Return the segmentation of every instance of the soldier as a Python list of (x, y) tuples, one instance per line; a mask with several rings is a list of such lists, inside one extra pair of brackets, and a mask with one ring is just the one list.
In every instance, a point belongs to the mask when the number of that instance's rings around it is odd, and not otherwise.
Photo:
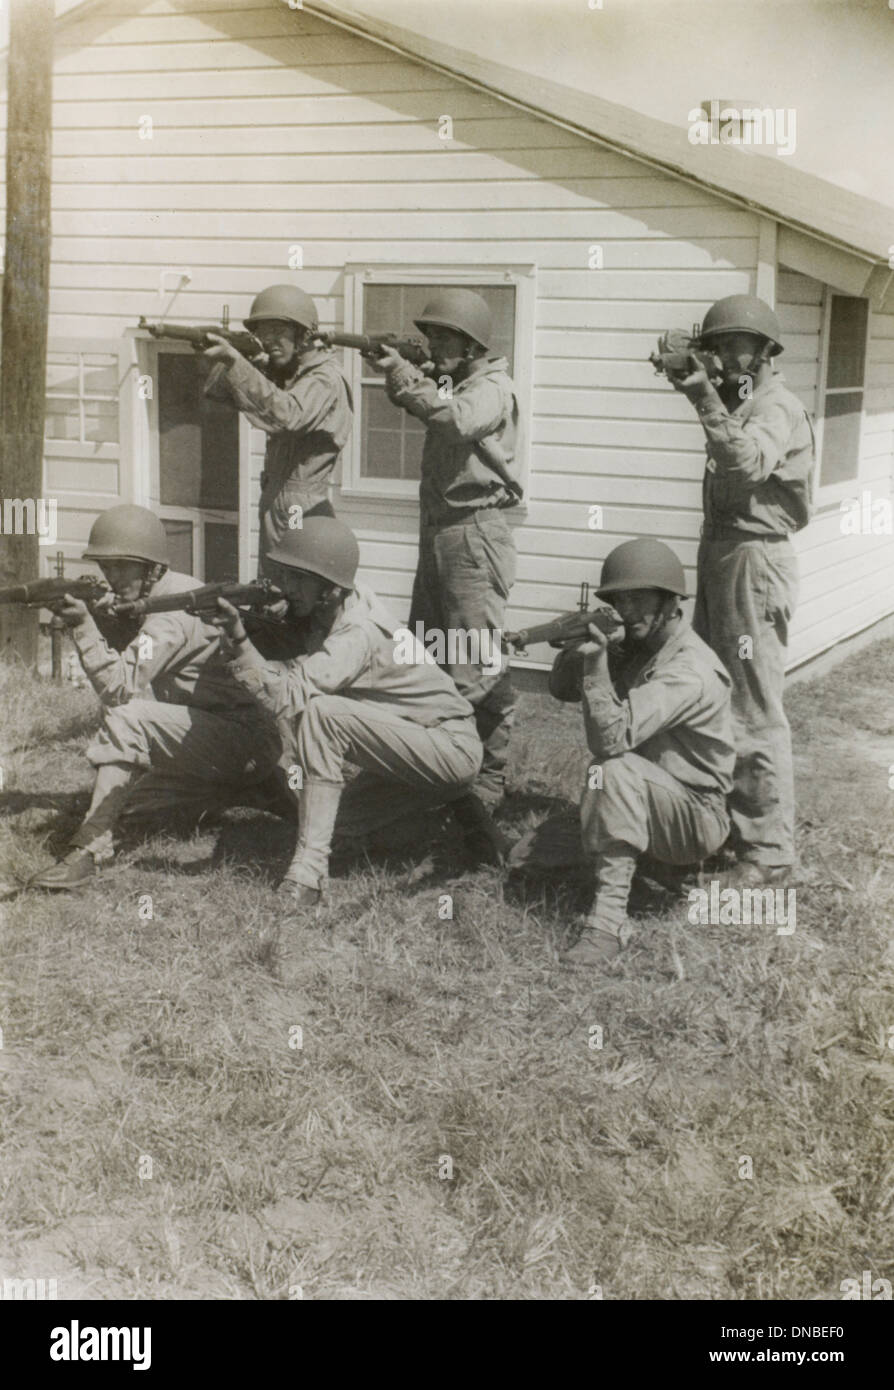
[[(417, 623), (444, 634), (493, 633), (502, 629), (505, 608), (516, 574), (516, 553), (512, 534), (503, 513), (521, 499), (521, 489), (512, 472), (519, 420), (518, 404), (505, 358), (488, 353), (492, 332), (491, 314), (484, 299), (472, 290), (456, 288), (434, 292), (415, 324), (427, 336), (435, 370), (430, 377), (386, 347), (377, 360), (386, 370), (389, 399), (427, 424), (421, 467), (419, 552), (408, 627), (415, 633)], [(474, 705), (485, 761), (473, 792), (455, 803), (454, 810), (473, 855), (486, 862), (503, 863), (509, 844), (489, 815), (503, 797), (509, 739), (515, 713), (508, 657), (499, 660), (446, 664), (460, 691)]]
[(333, 470), (349, 436), (352, 422), (352, 401), (349, 387), (337, 365), (335, 352), (314, 343), (319, 324), (314, 301), (295, 285), (271, 285), (254, 298), (246, 325), (262, 342), (269, 361), (263, 370), (249, 362), (221, 338), (209, 333), (214, 345), (203, 354), (215, 364), (204, 389), (211, 398), (231, 401), (256, 426), (268, 434), (260, 498), (259, 566), (263, 573), (265, 556), (290, 525), (296, 529), (306, 515), (335, 515), (327, 494)]
[(798, 566), (789, 536), (807, 525), (810, 516), (815, 452), (812, 427), (805, 408), (775, 372), (771, 361), (783, 351), (777, 316), (764, 301), (752, 296), (731, 296), (715, 303), (705, 317), (700, 336), (722, 361), (724, 379), (717, 390), (701, 367), (671, 382), (693, 404), (706, 436), (707, 461), (703, 487), (704, 521), (698, 561), (698, 581), (694, 628), (722, 659), (733, 679), (733, 711), (737, 759), (730, 803), (731, 843), (740, 861), (731, 881), (754, 885), (784, 880), (794, 865), (794, 791), (790, 728), (782, 705), (788, 627), (797, 602)]
[[(120, 816), (141, 796), (166, 806), (204, 796), (226, 801), (249, 783), (259, 783), (273, 774), (281, 748), (273, 722), (260, 718), (252, 700), (226, 673), (218, 631), (194, 615), (175, 611), (147, 615), (138, 633), (121, 652), (108, 645), (85, 603), (70, 597), (57, 609), (68, 627), (85, 672), (103, 706), (102, 728), (86, 752), (97, 773), (86, 819), (72, 837), (61, 861), (30, 880), (33, 888), (72, 890), (94, 879), (99, 863), (113, 857), (113, 833)], [(127, 601), (197, 588), (199, 580), (169, 570), (166, 535), (159, 519), (144, 507), (124, 505), (109, 509), (94, 522), (84, 558), (96, 561), (117, 598)]]
[(287, 662), (265, 661), (248, 640), (237, 609), (220, 599), (221, 623), (234, 654), (228, 670), (244, 692), (277, 720), (301, 774), (298, 845), (279, 891), (291, 909), (318, 904), (327, 878), (330, 847), (343, 790), (345, 761), (375, 774), (364, 781), (364, 796), (376, 797), (376, 782), (391, 791), (395, 782), (404, 785), (410, 802), (421, 793), (433, 804), (455, 798), (474, 780), (483, 759), (472, 707), (418, 643), (410, 661), (398, 659), (408, 644), (371, 590), (355, 582), (359, 548), (351, 530), (335, 518), (310, 517), (300, 530), (287, 531), (268, 557), (269, 575), (288, 597), (291, 616), (307, 624), (306, 654)]
[(615, 958), (627, 938), (627, 901), (638, 857), (647, 852), (654, 860), (679, 866), (711, 856), (725, 841), (730, 825), (724, 800), (731, 786), (734, 757), (730, 709), (730, 677), (722, 663), (684, 621), (679, 598), (685, 595), (685, 578), (679, 560), (670, 547), (648, 538), (621, 543), (606, 557), (597, 594), (615, 608), (624, 623), (624, 634), (610, 639), (591, 624), (590, 641), (559, 653), (550, 679), (551, 693), (563, 700), (583, 699), (584, 732), (593, 758), (582, 799), (580, 817), (584, 852), (595, 857), (598, 887), (579, 941), (565, 956), (568, 964), (595, 967)]

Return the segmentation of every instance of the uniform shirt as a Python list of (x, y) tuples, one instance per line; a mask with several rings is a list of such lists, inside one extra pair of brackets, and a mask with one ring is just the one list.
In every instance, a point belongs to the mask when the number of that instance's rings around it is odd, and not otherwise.
[[(250, 706), (250, 697), (229, 677), (218, 630), (187, 612), (165, 612), (146, 615), (138, 635), (121, 653), (107, 646), (91, 616), (71, 631), (84, 671), (104, 706), (122, 705), (132, 698), (153, 698), (161, 702), (214, 710)], [(168, 570), (151, 589), (148, 596), (161, 596), (198, 588), (201, 580)]]
[(441, 525), (453, 520), (458, 510), (512, 506), (518, 500), (475, 448), (483, 440), (500, 448), (511, 474), (517, 444), (519, 408), (505, 358), (475, 358), (463, 380), (453, 386), (451, 399), (440, 399), (437, 381), (424, 376), (413, 364), (403, 363), (389, 374), (387, 388), (390, 399), (427, 424), (421, 466), (420, 504), (422, 525)]
[(204, 390), (213, 399), (230, 400), (256, 426), (268, 434), (259, 508), (261, 521), (261, 551), (263, 555), (288, 527), (291, 506), (299, 505), (304, 513), (325, 500), (333, 469), (350, 435), (352, 420), (352, 395), (331, 350), (319, 348), (303, 353), (295, 374), (280, 387), (241, 356), (231, 363), (215, 363)]
[[(287, 662), (267, 661), (248, 643), (228, 666), (235, 680), (278, 720), (295, 721), (313, 697), (331, 693), (388, 707), (394, 715), (431, 728), (449, 719), (475, 718), (471, 704), (459, 694), (451, 678), (435, 664), (422, 646), (408, 637), (395, 639), (397, 628), (373, 592), (361, 584), (348, 597), (329, 630), (312, 629), (308, 641), (308, 653)], [(417, 660), (406, 663), (394, 659), (411, 641)]]
[(809, 521), (812, 505), (812, 479), (815, 454), (812, 426), (804, 406), (776, 374), (771, 376), (730, 412), (723, 405), (698, 411), (706, 436), (707, 458), (703, 489), (706, 537), (723, 528), (754, 535), (784, 535), (802, 529)]
[[(657, 765), (695, 793), (725, 796), (730, 792), (735, 759), (731, 715), (731, 678), (720, 660), (689, 626), (682, 624), (660, 650), (643, 663), (643, 655), (622, 649), (616, 658), (610, 657), (611, 684), (606, 685), (590, 674), (583, 677), (583, 713), (588, 746), (593, 756), (601, 760), (633, 751)], [(569, 657), (582, 661), (579, 653), (570, 652)]]

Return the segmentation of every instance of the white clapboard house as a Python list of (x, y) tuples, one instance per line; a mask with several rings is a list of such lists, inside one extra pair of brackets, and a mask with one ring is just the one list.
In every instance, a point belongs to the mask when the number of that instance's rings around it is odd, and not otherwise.
[[(814, 522), (798, 537), (803, 591), (789, 655), (794, 670), (854, 637), (881, 632), (894, 611), (894, 554), (889, 523), (894, 452), (894, 217), (889, 209), (793, 169), (785, 157), (748, 147), (692, 143), (687, 132), (612, 103), (311, 0), (93, 0), (59, 17), (56, 32), (52, 273), (45, 490), (59, 504), (59, 545), (71, 574), (97, 512), (123, 499), (156, 508), (169, 533), (177, 567), (207, 579), (253, 573), (263, 435), (233, 413), (203, 401), (191, 351), (137, 331), (139, 316), (186, 324), (241, 319), (261, 286), (291, 279), (315, 296), (324, 328), (407, 331), (431, 285), (469, 284), (488, 297), (523, 401), (525, 506), (518, 514), (519, 573), (509, 619), (515, 627), (575, 606), (582, 580), (594, 581), (608, 549), (632, 535), (656, 535), (676, 547), (694, 584), (704, 438), (693, 411), (646, 362), (661, 329), (692, 326), (718, 296), (754, 291), (774, 303), (784, 327), (784, 376), (815, 416), (820, 453)], [(359, 533), (364, 576), (405, 619), (415, 563), (420, 427), (390, 405), (357, 354), (345, 354), (357, 415), (332, 498), (337, 512)]]

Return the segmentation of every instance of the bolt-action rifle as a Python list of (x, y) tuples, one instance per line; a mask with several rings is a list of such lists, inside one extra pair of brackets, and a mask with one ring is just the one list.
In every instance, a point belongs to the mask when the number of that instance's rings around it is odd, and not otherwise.
[(264, 659), (286, 662), (306, 653), (310, 626), (309, 620), (297, 618), (286, 608), (282, 613), (268, 613), (263, 610), (282, 601), (286, 596), (269, 580), (261, 579), (248, 584), (225, 581), (174, 594), (153, 596), (118, 605), (115, 611), (140, 623), (145, 615), (162, 612), (187, 611), (207, 621), (219, 614), (217, 598), (224, 598), (237, 608), (249, 638)]
[(395, 333), (364, 334), (360, 335), (330, 332), (321, 332), (316, 335), (319, 342), (327, 347), (340, 346), (353, 349), (373, 358), (379, 356), (383, 347), (392, 348), (407, 360), (419, 367), (431, 361), (431, 356), (421, 338), (413, 337), (402, 339)]
[(600, 605), (594, 609), (582, 612), (577, 610), (562, 614), (545, 623), (517, 631), (503, 633), (502, 646), (518, 655), (525, 655), (527, 646), (539, 643), (547, 643), (555, 648), (588, 640), (588, 625), (593, 624), (609, 637), (623, 627), (622, 621), (609, 605)]
[(691, 334), (681, 329), (669, 329), (659, 337), (657, 351), (649, 355), (649, 361), (655, 369), (656, 374), (665, 374), (669, 376), (687, 376), (694, 370), (690, 359), (693, 354), (711, 381), (722, 380), (723, 373), (721, 361), (717, 355), (702, 346), (699, 324), (694, 324)]
[(155, 339), (167, 339), (189, 342), (197, 351), (213, 346), (208, 334), (213, 334), (223, 339), (245, 358), (252, 359), (264, 353), (262, 342), (249, 330), (231, 330), (226, 320), (220, 325), (212, 325), (190, 326), (148, 322), (145, 317), (141, 317), (138, 324), (139, 328), (149, 332)]
[(115, 606), (116, 612), (130, 616), (144, 616), (156, 613), (181, 611), (204, 617), (218, 614), (217, 599), (223, 598), (238, 608), (261, 609), (279, 602), (285, 595), (269, 580), (262, 579), (246, 585), (229, 581), (218, 582), (171, 594), (162, 594), (129, 601), (118, 601)]
[(108, 586), (93, 576), (83, 576), (77, 579), (51, 578), (39, 579), (26, 584), (0, 589), (0, 605), (20, 604), (35, 607), (52, 608), (63, 601), (66, 595), (90, 604), (94, 603), (109, 592)]

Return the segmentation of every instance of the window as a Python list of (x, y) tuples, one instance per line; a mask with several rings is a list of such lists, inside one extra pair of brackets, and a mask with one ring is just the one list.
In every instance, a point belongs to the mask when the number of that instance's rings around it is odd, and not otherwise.
[(820, 459), (819, 481), (821, 487), (850, 482), (858, 478), (864, 390), (868, 307), (868, 300), (828, 292), (824, 338), (826, 347), (821, 395), (819, 455)]
[[(533, 342), (533, 267), (442, 268), (364, 267), (346, 269), (345, 331), (357, 333), (396, 333), (402, 337), (422, 337), (414, 322), (435, 287), (461, 285), (482, 294), (493, 314), (494, 332), (491, 350), (507, 358), (522, 410), (530, 399), (530, 366)], [(388, 401), (383, 375), (375, 371), (357, 352), (346, 353), (345, 364), (354, 395), (355, 417), (352, 441), (345, 455), (342, 489), (349, 494), (413, 499), (417, 498), (425, 425)], [(524, 483), (526, 459), (520, 451), (519, 470)], [(527, 432), (522, 428), (522, 452)]]
[(77, 351), (51, 353), (47, 365), (47, 386), (45, 436), (48, 441), (84, 444), (117, 444), (119, 437), (119, 360), (117, 354)]
[(159, 500), (159, 513), (170, 543), (171, 568), (209, 582), (239, 578), (239, 542), (238, 529), (240, 436), (239, 414), (225, 403), (207, 399), (195, 356), (178, 350), (159, 349), (157, 357), (157, 431), (157, 485), (152, 490)]

